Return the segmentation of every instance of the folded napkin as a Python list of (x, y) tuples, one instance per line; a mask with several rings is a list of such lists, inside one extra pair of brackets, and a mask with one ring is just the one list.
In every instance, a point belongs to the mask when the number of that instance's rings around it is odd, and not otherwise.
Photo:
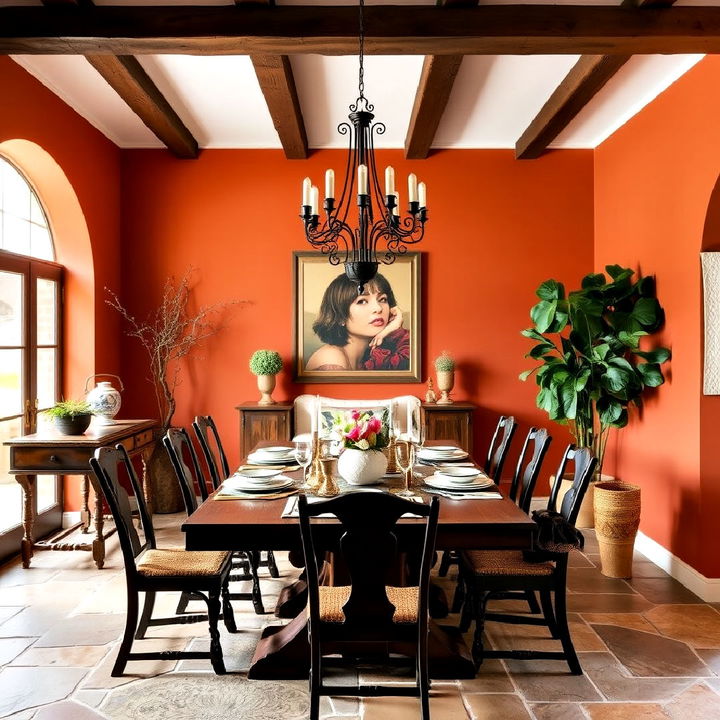
[[(294, 497), (287, 500), (281, 517), (286, 518), (295, 518), (299, 517), (298, 504), (298, 497)], [(311, 496), (307, 496), (308, 503), (313, 503), (325, 500), (330, 498), (326, 498)], [(419, 495), (408, 499), (414, 502), (422, 503), (423, 499)], [(405, 513), (400, 517), (418, 517), (420, 516), (410, 513)], [(335, 517), (332, 513), (325, 513), (317, 517)]]
[(247, 464), (239, 466), (235, 474), (241, 474), (243, 470), (256, 469), (271, 469), (276, 470), (280, 473), (285, 471), (289, 472), (299, 470), (300, 466), (296, 464), (292, 465), (263, 464), (262, 464)]
[(431, 488), (423, 488), (424, 492), (437, 494), (453, 500), (478, 500), (499, 499), (503, 498), (501, 494), (497, 492), (486, 492), (481, 490), (463, 493), (461, 492), (448, 491)]
[(284, 498), (297, 493), (299, 491), (295, 488), (288, 488), (278, 492), (264, 494), (258, 493), (249, 493), (238, 490), (220, 490), (213, 496), (215, 500), (236, 500), (240, 499), (259, 500), (263, 500), (267, 499), (271, 500)]

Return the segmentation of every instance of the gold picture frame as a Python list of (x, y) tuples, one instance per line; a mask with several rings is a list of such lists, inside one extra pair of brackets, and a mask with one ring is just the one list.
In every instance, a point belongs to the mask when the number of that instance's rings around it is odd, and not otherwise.
[[(355, 308), (351, 317), (349, 307), (345, 308), (349, 293), (342, 263), (334, 267), (321, 252), (297, 251), (293, 253), (294, 379), (308, 383), (348, 383), (421, 382), (420, 356), (421, 340), (421, 252), (410, 252), (398, 257), (391, 265), (379, 264), (380, 287), (376, 284), (363, 303), (352, 303)], [(390, 308), (392, 298), (403, 317), (401, 326), (390, 331), (392, 321), (398, 322), (397, 314)], [(387, 332), (379, 348), (370, 348), (373, 333)], [(380, 329), (365, 331), (370, 317), (371, 325)], [(344, 332), (346, 323), (356, 332)], [(342, 293), (342, 302), (338, 303), (339, 295), (332, 293)], [(383, 289), (390, 290), (389, 298)], [(363, 351), (365, 339), (369, 343)]]

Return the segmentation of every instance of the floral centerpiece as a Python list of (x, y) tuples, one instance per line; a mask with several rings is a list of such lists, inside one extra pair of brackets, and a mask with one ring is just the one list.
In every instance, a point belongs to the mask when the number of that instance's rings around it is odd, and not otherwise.
[(387, 469), (387, 458), (381, 450), (389, 445), (389, 424), (370, 410), (352, 410), (343, 417), (339, 414), (334, 417), (334, 431), (338, 433), (342, 439), (343, 450), (338, 460), (338, 473), (350, 484), (359, 485), (370, 484), (380, 481)]

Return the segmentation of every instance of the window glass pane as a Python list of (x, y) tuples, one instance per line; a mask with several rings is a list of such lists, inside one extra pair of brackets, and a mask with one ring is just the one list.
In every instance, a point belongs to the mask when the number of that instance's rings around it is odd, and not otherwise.
[(40, 409), (46, 409), (52, 406), (55, 402), (57, 397), (56, 392), (56, 350), (53, 348), (38, 348), (37, 353), (37, 393), (38, 405)]
[[(22, 493), (21, 488), (12, 475), (8, 475), (9, 459), (9, 452), (0, 452), (0, 533), (20, 524), (22, 515)], [(10, 438), (19, 436), (21, 432), (20, 419), (14, 419), (0, 423), (0, 444)]]
[(30, 203), (31, 191), (30, 187), (23, 176), (9, 163), (5, 162), (3, 174), (3, 207), (6, 213), (11, 213), (17, 217), (28, 221), (30, 217), (31, 204)]
[(34, 223), (42, 227), (47, 227), (47, 222), (45, 216), (39, 203), (35, 195), (31, 193), (31, 205), (30, 220)]
[(0, 346), (16, 346), (24, 344), (23, 331), (23, 276), (17, 273), (2, 271), (0, 275)]
[(37, 305), (37, 345), (49, 345), (56, 344), (57, 340), (56, 315), (57, 287), (57, 281), (42, 278), (38, 278), (36, 283)]
[(50, 508), (57, 503), (57, 480), (55, 475), (39, 475), (36, 482), (37, 504), (37, 512), (39, 513)]
[(26, 255), (30, 255), (30, 223), (9, 213), (6, 206), (4, 214), (3, 233), (3, 249), (12, 252)]
[(6, 417), (23, 413), (21, 388), (22, 384), (22, 350), (0, 350), (0, 417)]
[(31, 245), (29, 254), (33, 257), (48, 260), (54, 260), (52, 241), (51, 236), (48, 229), (34, 224), (30, 224)]

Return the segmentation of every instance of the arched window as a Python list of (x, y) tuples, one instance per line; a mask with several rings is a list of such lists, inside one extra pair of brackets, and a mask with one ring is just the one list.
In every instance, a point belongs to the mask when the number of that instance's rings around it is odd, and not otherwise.
[[(56, 264), (52, 235), (46, 214), (30, 183), (18, 168), (0, 155), (0, 442), (15, 436), (36, 432), (37, 412), (53, 405), (60, 397), (62, 345), (61, 338), (62, 267)], [(21, 490), (13, 476), (7, 474), (8, 453), (0, 453), (0, 558), (17, 551), (21, 534)], [(59, 479), (53, 476), (38, 476), (36, 486), (37, 535), (41, 536), (60, 526), (62, 515)]]

